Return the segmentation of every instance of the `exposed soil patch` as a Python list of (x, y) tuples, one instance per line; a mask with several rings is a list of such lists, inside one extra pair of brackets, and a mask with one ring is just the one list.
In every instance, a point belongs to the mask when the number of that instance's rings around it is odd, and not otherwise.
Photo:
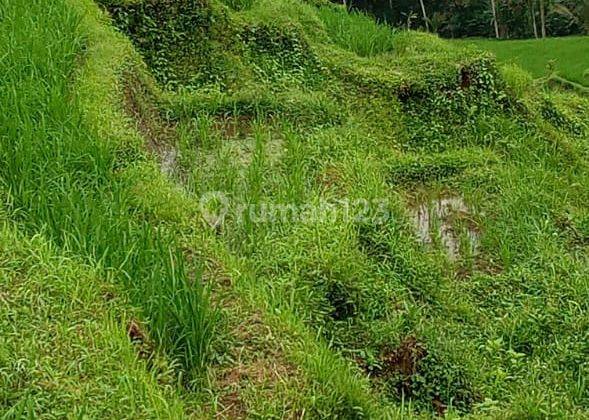
[(589, 237), (588, 232), (580, 227), (578, 221), (574, 220), (569, 214), (563, 214), (565, 215), (560, 215), (555, 218), (555, 226), (565, 238), (570, 245), (576, 247), (582, 247), (589, 246)]
[(462, 369), (460, 365), (450, 361), (425, 345), (414, 336), (410, 334), (396, 348), (386, 349), (379, 355), (380, 367), (375, 372), (374, 376), (375, 380), (400, 399), (405, 398), (412, 400), (417, 406), (428, 407), (433, 410), (439, 415), (444, 415), (450, 404), (461, 412), (467, 412), (471, 409), (473, 402), (481, 400), (480, 396), (473, 388), (468, 376)]
[(432, 400), (432, 404), (437, 415), (441, 416), (445, 416), (444, 415), (447, 409), (447, 405), (442, 402), (439, 396), (437, 396)]
[(128, 335), (132, 343), (143, 343), (145, 340), (145, 335), (138, 323), (134, 320), (131, 320), (128, 325), (127, 330)]
[(247, 408), (244, 402), (240, 398), (238, 391), (232, 391), (220, 396), (219, 403), (221, 410), (215, 413), (215, 418), (224, 419), (242, 419), (247, 417)]
[(248, 137), (252, 132), (252, 117), (247, 115), (238, 115), (236, 116), (227, 116), (221, 117), (215, 120), (213, 127), (222, 137), (228, 139)]
[(328, 166), (316, 175), (316, 180), (317, 184), (322, 188), (336, 192), (339, 195), (345, 195), (346, 187), (343, 176), (340, 169), (334, 166)]
[(124, 91), (124, 108), (127, 113), (136, 123), (136, 127), (145, 140), (147, 149), (156, 155), (159, 161), (162, 173), (171, 176), (177, 172), (177, 168), (178, 152), (175, 146), (177, 138), (176, 126), (162, 116), (157, 106), (156, 101), (145, 82), (141, 81), (137, 75), (131, 72), (127, 72), (123, 77)]
[(473, 273), (475, 271), (487, 274), (493, 276), (501, 274), (503, 271), (503, 267), (499, 263), (499, 262), (492, 259), (485, 258), (482, 254), (477, 254), (474, 259), (471, 263), (465, 262), (460, 262), (456, 270), (455, 275), (457, 279), (462, 280), (468, 279)]
[(127, 334), (131, 342), (134, 346), (139, 356), (143, 359), (149, 359), (153, 352), (153, 348), (150, 342), (146, 333), (140, 323), (136, 320), (133, 319), (128, 322), (127, 329)]
[[(408, 378), (417, 372), (418, 363), (427, 355), (427, 351), (424, 345), (417, 340), (414, 336), (409, 336), (403, 340), (399, 346), (391, 350), (385, 351), (381, 357), (381, 363), (382, 367), (378, 376), (388, 377), (395, 373), (399, 373)], [(410, 383), (406, 383), (407, 388), (410, 389)]]
[(234, 326), (230, 335), (235, 339), (236, 345), (229, 349), (229, 358), (233, 361), (225, 369), (221, 367), (216, 386), (220, 391), (219, 409), (214, 416), (218, 418), (246, 418), (248, 413), (248, 405), (243, 396), (253, 389), (257, 395), (267, 395), (271, 399), (280, 383), (284, 383), (299, 375), (298, 368), (285, 360), (279, 343), (273, 335), (271, 328), (263, 322), (261, 314), (254, 313), (242, 319), (240, 324)]
[(462, 89), (466, 89), (466, 88), (470, 87), (471, 83), (472, 76), (470, 70), (466, 68), (462, 68), (460, 71), (460, 84)]

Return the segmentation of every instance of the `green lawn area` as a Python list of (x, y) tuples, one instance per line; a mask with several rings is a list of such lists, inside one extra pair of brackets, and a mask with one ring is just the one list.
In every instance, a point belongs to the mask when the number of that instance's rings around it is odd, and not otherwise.
[(545, 77), (547, 65), (551, 60), (555, 60), (555, 66), (559, 75), (567, 79), (589, 87), (589, 77), (586, 73), (589, 69), (589, 36), (521, 40), (464, 39), (455, 41), (459, 43), (469, 43), (494, 53), (500, 62), (517, 64), (528, 71), (535, 77)]

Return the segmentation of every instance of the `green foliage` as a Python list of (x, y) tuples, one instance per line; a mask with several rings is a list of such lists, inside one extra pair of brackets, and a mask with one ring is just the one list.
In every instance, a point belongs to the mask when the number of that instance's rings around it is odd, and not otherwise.
[[(98, 270), (84, 265), (67, 256), (38, 236), (31, 239), (24, 237), (4, 222), (0, 228), (0, 289), (11, 298), (3, 302), (0, 311), (0, 413), (5, 418), (64, 417), (72, 414), (95, 417), (176, 417), (182, 415), (183, 405), (171, 386), (175, 381), (172, 367), (160, 354), (153, 352), (149, 363), (154, 369), (149, 371), (147, 361), (137, 359), (137, 346), (151, 347), (151, 343), (146, 331), (140, 331), (142, 343), (131, 343), (127, 334), (128, 325), (136, 319), (138, 311), (130, 310), (121, 289), (105, 282)], [(122, 399), (130, 403), (121, 405)]]
[(533, 88), (533, 79), (531, 75), (520, 67), (513, 64), (505, 64), (500, 67), (501, 76), (503, 77), (508, 88), (512, 91), (514, 96), (521, 98), (525, 97)]
[(248, 48), (250, 62), (253, 64), (256, 75), (273, 86), (281, 86), (281, 81), (289, 82), (293, 79), (299, 79), (303, 81), (318, 78), (322, 69), (319, 61), (302, 34), (295, 25), (284, 25), (280, 27), (270, 24), (255, 24), (243, 26), (237, 38)]
[(449, 182), (451, 178), (460, 176), (467, 172), (471, 172), (477, 168), (488, 167), (498, 162), (498, 158), (487, 151), (479, 149), (460, 149), (462, 150), (440, 153), (430, 153), (426, 155), (417, 155), (409, 154), (396, 158), (392, 159), (389, 168), (391, 182), (395, 184), (425, 184), (431, 182), (440, 181)]
[(554, 102), (545, 97), (540, 108), (541, 113), (545, 120), (549, 122), (556, 127), (560, 129), (565, 130), (571, 134), (579, 136), (585, 132), (585, 128), (584, 125), (574, 119), (570, 118), (562, 112)]
[(147, 0), (136, 3), (119, 5), (105, 4), (112, 16), (115, 26), (131, 37), (158, 81), (167, 87), (174, 88), (181, 86), (197, 86), (202, 83), (223, 81), (225, 76), (222, 72), (225, 66), (219, 67), (219, 63), (223, 63), (224, 55), (213, 45), (225, 38), (232, 39), (232, 30), (224, 15), (209, 6), (208, 0), (183, 0), (164, 5), (160, 0)]
[(337, 103), (320, 92), (283, 91), (278, 93), (257, 89), (248, 90), (243, 89), (238, 94), (232, 95), (217, 91), (207, 91), (184, 98), (174, 98), (167, 105), (169, 114), (175, 119), (194, 118), (203, 114), (218, 118), (231, 117), (270, 121), (277, 117), (284, 117), (303, 128), (312, 128), (318, 126), (328, 126), (340, 123), (343, 117)]
[[(400, 398), (410, 399), (421, 409), (429, 410), (433, 408), (439, 413), (449, 407), (455, 412), (462, 413), (468, 413), (480, 397), (473, 388), (472, 379), (460, 364), (446, 360), (435, 350), (426, 347), (420, 348), (420, 344), (416, 342), (413, 348), (402, 349), (406, 352), (412, 352), (408, 362), (413, 364), (411, 372), (396, 372), (386, 379), (387, 387)], [(409, 357), (405, 354), (400, 357)]]
[(410, 88), (403, 92), (401, 97), (407, 116), (406, 123), (410, 134), (406, 145), (407, 149), (424, 149), (439, 151), (458, 146), (467, 146), (469, 140), (476, 145), (483, 145), (487, 140), (478, 133), (487, 115), (494, 115), (510, 108), (503, 81), (498, 74), (492, 61), (487, 56), (462, 66), (453, 80), (434, 72), (427, 76), (425, 87)]
[(254, 4), (255, 4), (256, 0), (222, 0), (223, 2), (234, 10), (239, 11), (251, 9)]
[[(373, 15), (380, 21), (386, 21), (396, 26), (410, 29), (431, 30), (447, 38), (482, 37), (496, 37), (493, 22), (494, 15), (490, 2), (485, 0), (455, 1), (431, 1), (424, 3), (426, 17), (424, 18), (420, 2), (401, 0), (394, 2), (387, 0), (355, 0), (347, 4), (354, 10), (361, 10)], [(544, 13), (545, 27), (548, 36), (567, 36), (587, 33), (587, 22), (585, 0), (563, 0), (547, 2), (515, 0), (508, 2), (497, 2), (495, 8), (500, 38), (506, 39), (538, 37), (542, 33), (541, 5)]]

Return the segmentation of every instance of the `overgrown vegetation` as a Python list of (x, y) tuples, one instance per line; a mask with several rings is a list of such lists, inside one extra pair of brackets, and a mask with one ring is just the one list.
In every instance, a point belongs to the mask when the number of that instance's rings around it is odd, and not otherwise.
[[(96, 270), (62, 255), (60, 251), (40, 238), (26, 239), (3, 221), (0, 230), (0, 286), (2, 290), (0, 327), (3, 333), (0, 348), (0, 404), (4, 418), (31, 418), (49, 414), (57, 417), (78, 416), (101, 417), (176, 417), (183, 414), (182, 403), (174, 389), (173, 366), (160, 355), (153, 355), (148, 363), (138, 357), (126, 334), (129, 325), (136, 325), (135, 345), (150, 350), (144, 334), (135, 323), (139, 314), (130, 310), (116, 289), (102, 280)], [(133, 404), (121, 404), (124, 400)]]
[[(163, 1), (34, 0), (1, 4), (0, 42), (8, 52), (0, 61), (1, 137), (3, 217), (7, 226), (0, 234), (0, 301), (8, 314), (23, 311), (25, 289), (40, 299), (59, 299), (46, 310), (60, 312), (60, 329), (95, 323), (108, 326), (91, 354), (107, 362), (77, 401), (62, 387), (44, 389), (50, 367), (15, 370), (19, 360), (39, 360), (43, 351), (36, 334), (16, 333), (20, 324), (0, 324), (9, 339), (0, 343), (1, 408), (9, 415), (70, 412), (97, 416), (178, 416), (352, 418), (401, 418), (439, 415), (485, 417), (582, 417), (588, 415), (587, 374), (587, 289), (589, 100), (583, 94), (535, 84), (530, 76), (515, 66), (498, 67), (491, 55), (420, 33), (396, 31), (332, 4), (294, 0), (219, 1), (184, 0), (171, 5)], [(35, 330), (46, 331), (50, 317), (40, 310), (28, 316)], [(57, 344), (54, 358), (66, 360), (68, 333), (49, 338)], [(79, 290), (97, 315), (65, 304)], [(60, 377), (79, 382), (88, 370), (71, 371), (56, 362)], [(132, 410), (122, 414), (112, 403), (125, 391)], [(95, 292), (103, 288), (116, 295), (112, 308)], [(133, 385), (117, 386), (111, 381), (123, 370)], [(117, 366), (107, 350), (114, 346), (126, 355)], [(12, 243), (37, 235), (12, 252)], [(130, 304), (129, 315), (111, 319)], [(107, 384), (103, 393), (96, 390), (99, 380)], [(23, 271), (28, 281), (22, 285), (17, 280)], [(39, 288), (44, 278), (54, 289)]]
[(529, 72), (536, 78), (548, 77), (555, 73), (571, 81), (589, 87), (589, 41), (587, 37), (568, 37), (566, 38), (552, 38), (541, 40), (524, 40), (498, 41), (479, 39), (472, 39), (461, 41), (456, 41), (475, 45), (479, 48), (492, 52), (500, 63), (517, 65)]

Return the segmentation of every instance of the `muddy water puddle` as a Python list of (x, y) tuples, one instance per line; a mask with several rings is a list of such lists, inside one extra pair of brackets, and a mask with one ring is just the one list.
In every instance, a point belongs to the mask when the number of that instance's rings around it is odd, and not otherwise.
[(480, 233), (472, 219), (473, 212), (461, 196), (444, 196), (435, 198), (429, 198), (417, 203), (411, 210), (415, 230), (419, 241), (426, 246), (435, 246), (438, 242), (451, 261), (456, 261), (466, 255), (472, 255), (476, 253), (480, 240)]

